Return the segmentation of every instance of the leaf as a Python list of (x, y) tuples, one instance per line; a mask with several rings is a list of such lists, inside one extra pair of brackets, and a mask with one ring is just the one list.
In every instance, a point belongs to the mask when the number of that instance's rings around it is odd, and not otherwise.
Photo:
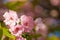
[(1, 28), (0, 30), (0, 40), (2, 40), (3, 34), (3, 30)]
[(26, 38), (28, 40), (32, 40), (32, 36), (30, 35), (28, 34), (30, 33), (26, 33), (22, 34), (22, 37)]
[(18, 2), (11, 2), (13, 3), (9, 2), (5, 4), (9, 9), (17, 11), (15, 10), (17, 10), (21, 8), (21, 6), (26, 2), (22, 2), (16, 1)]
[(9, 29), (3, 28), (3, 31), (4, 35), (5, 35), (10, 38), (14, 38), (15, 40), (15, 36), (11, 35), (8, 30)]
[(4, 21), (0, 21), (0, 25), (2, 28), (6, 28), (6, 25), (2, 22)]
[[(3, 35), (7, 36), (8, 38), (12, 38), (15, 39), (15, 36), (14, 36), (10, 34), (9, 30), (6, 28), (6, 25), (2, 21), (0, 21), (0, 29), (2, 30), (0, 31), (0, 39), (1, 39), (1, 36), (3, 34)], [(3, 32), (3, 33), (2, 32)], [(2, 34), (1, 33), (2, 33)], [(7, 40), (8, 40), (8, 39)]]
[(1, 27), (1, 21), (0, 23), (0, 29)]
[(41, 34), (39, 33), (31, 35), (35, 38), (37, 38), (41, 36)]

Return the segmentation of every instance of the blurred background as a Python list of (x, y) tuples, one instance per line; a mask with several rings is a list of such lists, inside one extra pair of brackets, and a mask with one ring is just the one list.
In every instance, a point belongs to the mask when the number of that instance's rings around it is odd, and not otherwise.
[[(2, 23), (3, 19), (4, 21), (3, 14), (10, 9), (11, 10), (13, 10), (17, 12), (18, 16), (24, 15), (22, 14), (28, 15), (32, 17), (33, 17), (34, 21), (36, 18), (41, 18), (43, 23), (46, 25), (47, 29), (47, 31), (46, 28), (42, 30), (43, 35), (40, 37), (36, 39), (38, 40), (60, 40), (60, 0), (0, 0), (0, 20)], [(3, 36), (3, 39), (1, 40), (8, 40), (8, 37)], [(35, 40), (35, 39), (31, 39), (34, 40)], [(46, 31), (44, 31), (45, 29)], [(42, 26), (41, 25), (41, 27), (42, 27)], [(41, 31), (40, 30), (40, 32), (41, 32)], [(45, 34), (45, 32), (46, 32), (46, 33)], [(44, 36), (45, 35), (47, 36)], [(10, 40), (11, 40), (11, 39), (10, 38)]]

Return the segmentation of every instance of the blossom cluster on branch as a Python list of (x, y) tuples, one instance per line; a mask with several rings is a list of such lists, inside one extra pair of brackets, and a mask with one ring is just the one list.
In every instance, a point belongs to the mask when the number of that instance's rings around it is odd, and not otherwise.
[(22, 15), (19, 19), (16, 12), (11, 10), (7, 11), (9, 12), (4, 12), (6, 13), (2, 16), (5, 18), (4, 23), (8, 26), (9, 30), (11, 33), (13, 35), (17, 37), (17, 40), (26, 40), (24, 37), (23, 39), (21, 35), (23, 34), (21, 33), (27, 32), (31, 32), (34, 26), (34, 22), (32, 17), (26, 15)]
[[(10, 33), (15, 36), (16, 36), (16, 40), (26, 40), (26, 38), (22, 37), (22, 34), (25, 33), (33, 33), (35, 32), (32, 32), (35, 27), (36, 32), (35, 33), (39, 33), (42, 34), (43, 37), (45, 37), (47, 33), (46, 25), (44, 25), (44, 24), (41, 19), (42, 18), (38, 18), (34, 21), (32, 17), (27, 15), (22, 15), (19, 17), (18, 18), (17, 12), (10, 10), (6, 12), (5, 12), (3, 16), (5, 18), (4, 22), (9, 29)], [(40, 33), (40, 31), (41, 31), (41, 32)], [(45, 32), (45, 33), (44, 34), (44, 32)], [(40, 39), (39, 38), (39, 40), (40, 40)]]

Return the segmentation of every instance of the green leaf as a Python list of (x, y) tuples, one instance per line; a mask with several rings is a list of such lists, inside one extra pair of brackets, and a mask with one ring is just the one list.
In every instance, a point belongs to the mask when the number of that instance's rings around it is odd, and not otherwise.
[(9, 33), (8, 29), (4, 28), (3, 27), (3, 31), (4, 35), (10, 38), (14, 38), (15, 40), (15, 36), (14, 36)]
[(0, 21), (0, 25), (2, 28), (6, 28), (6, 25), (2, 22), (4, 21)]
[(40, 37), (42, 35), (38, 33), (36, 34), (34, 34), (33, 37), (36, 38)]
[(0, 23), (0, 29), (1, 27), (1, 21)]
[(28, 40), (32, 40), (32, 36), (30, 35), (28, 34), (30, 33), (26, 33), (22, 34), (22, 37), (26, 38)]
[[(15, 39), (15, 36), (11, 35), (11, 34), (4, 23), (1, 21), (0, 22), (0, 31), (1, 29), (0, 34), (0, 38), (1, 40), (1, 36), (2, 34), (6, 36), (9, 38), (11, 38)], [(3, 32), (4, 33), (2, 33), (2, 32)], [(7, 40), (8, 40), (8, 39), (7, 38)]]
[(21, 7), (25, 2), (21, 2), (17, 1), (18, 2), (11, 2), (13, 3), (9, 2), (5, 4), (9, 9), (14, 10), (15, 10), (15, 11), (20, 9)]
[(0, 30), (0, 40), (2, 40), (3, 34), (3, 30), (1, 28)]

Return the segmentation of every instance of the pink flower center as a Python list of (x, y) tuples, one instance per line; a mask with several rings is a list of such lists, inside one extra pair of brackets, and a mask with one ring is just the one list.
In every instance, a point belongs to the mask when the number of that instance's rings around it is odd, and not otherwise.
[(10, 20), (13, 20), (12, 16), (11, 18), (10, 16)]
[(28, 25), (27, 21), (24, 25), (27, 26), (28, 26)]
[(19, 28), (16, 28), (14, 31), (15, 35), (19, 30)]

